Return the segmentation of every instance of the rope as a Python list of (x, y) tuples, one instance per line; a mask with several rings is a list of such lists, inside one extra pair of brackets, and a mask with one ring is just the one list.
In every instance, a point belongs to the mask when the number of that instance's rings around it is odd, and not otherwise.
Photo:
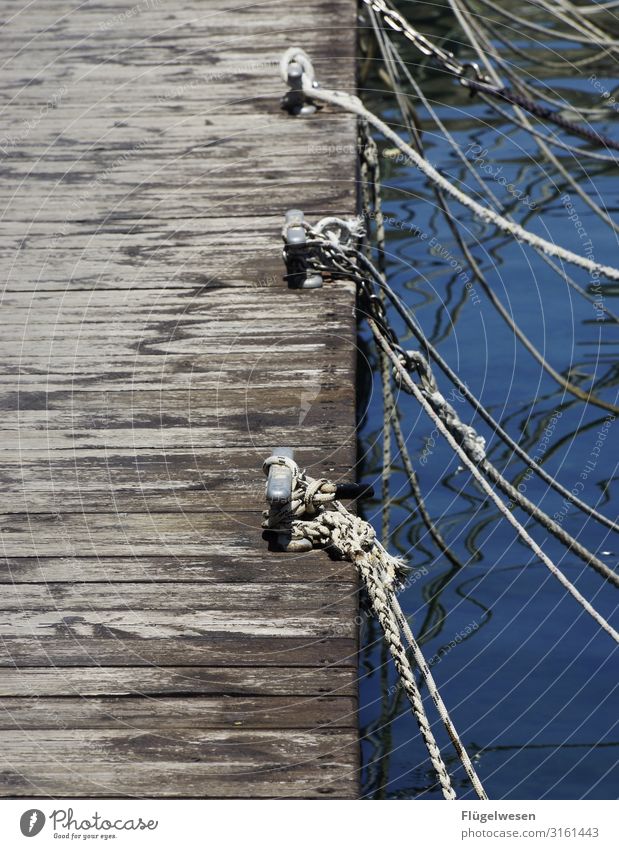
[[(489, 77), (481, 73), (475, 64), (458, 62), (454, 54), (439, 47), (420, 33), (398, 12), (384, 0), (364, 0), (372, 16), (378, 13), (390, 28), (401, 33), (425, 55), (435, 59), (443, 68), (456, 76), (463, 85), (473, 90), (483, 91), (487, 94), (520, 106), (538, 117), (551, 122), (565, 130), (581, 137), (592, 143), (619, 150), (619, 142), (564, 118), (559, 113), (540, 105), (533, 100), (521, 97), (509, 89), (493, 84)], [(453, 0), (449, 0), (453, 12), (473, 43), (474, 39), (462, 11)], [(476, 78), (471, 78), (468, 72), (472, 69)]]
[(399, 414), (389, 381), (383, 384), (383, 391), (392, 411), (391, 424), (407, 478), (421, 518), (429, 533), (431, 538), (439, 549), (453, 565), (460, 569), (463, 565), (448, 545), (433, 521), (426, 506), (421, 490), (418, 477), (415, 471), (402, 431)]
[(619, 643), (619, 634), (587, 600), (543, 551), (505, 505), (485, 479), (475, 464), (450, 432), (441, 418), (437, 415), (432, 406), (406, 371), (397, 355), (391, 348), (386, 338), (380, 331), (373, 319), (369, 318), (368, 323), (377, 342), (390, 358), (403, 383), (420, 404), (433, 423), (470, 472), (484, 492), (489, 496), (504, 517), (515, 529), (520, 537), (531, 549), (570, 594), (596, 622), (615, 642)]
[[(373, 320), (388, 341), (401, 366), (407, 373), (414, 369), (420, 374), (421, 388), (436, 414), (440, 417), (460, 446), (467, 452), (469, 457), (519, 506), (556, 537), (563, 544), (587, 564), (591, 566), (609, 582), (619, 587), (619, 576), (543, 511), (522, 495), (485, 457), (485, 442), (473, 428), (463, 423), (453, 408), (439, 391), (434, 376), (426, 359), (420, 352), (405, 351), (399, 343), (395, 333), (388, 323), (382, 302), (367, 290), (368, 281), (356, 276), (352, 261), (343, 254), (338, 268), (344, 276), (355, 278), (367, 300), (367, 316)], [(373, 268), (372, 272), (391, 299), (393, 293)], [(372, 269), (372, 264), (357, 251), (354, 256), (363, 264)], [(337, 250), (335, 243), (330, 243), (329, 249), (332, 258)], [(409, 391), (402, 381), (396, 370), (396, 376), (401, 387)], [(456, 378), (456, 384), (464, 386)], [(434, 350), (427, 341), (428, 349)]]
[(580, 509), (602, 524), (615, 532), (619, 532), (619, 525), (593, 508), (572, 493), (554, 478), (521, 447), (489, 412), (467, 386), (458, 376), (428, 339), (414, 320), (406, 307), (394, 292), (382, 281), (385, 290), (391, 302), (417, 340), (456, 387), (461, 395), (468, 401), (502, 441), (543, 480), (559, 494)]
[[(409, 119), (410, 105), (408, 100), (402, 96), (397, 76), (396, 63), (442, 133), (458, 157), (486, 195), (500, 211), (502, 205), (488, 187), (461, 149), (428, 100), (403, 61), (395, 45), (379, 27), (376, 14), (370, 7), (369, 12), (377, 41), (388, 72), (389, 80), (410, 133), (415, 142), (419, 153), (423, 155), (423, 148), (419, 133)], [(489, 287), (461, 235), (454, 217), (450, 213), (442, 193), (434, 186), (434, 191), (447, 223), (466, 257), (471, 257), (471, 269), (485, 290)], [(542, 252), (537, 251), (538, 255), (572, 288), (582, 297), (590, 303), (595, 303), (595, 298), (587, 292), (560, 266)], [(555, 381), (558, 374), (554, 369), (548, 369), (546, 359), (528, 339), (529, 351)], [(582, 391), (560, 375), (557, 380), (563, 388), (582, 398)], [(531, 128), (533, 132), (547, 142), (553, 143), (582, 155), (582, 151), (550, 137), (544, 136)], [(604, 304), (601, 309), (613, 321), (619, 324), (619, 319)], [(366, 155), (366, 145), (370, 144), (375, 148), (375, 141), (362, 143), (363, 161)], [(362, 140), (370, 136), (364, 130), (365, 122), (360, 121)], [(495, 106), (494, 108), (511, 121), (511, 117)], [(384, 245), (376, 244), (381, 258)], [(380, 198), (380, 194), (377, 188), (373, 187), (373, 195)], [(591, 154), (595, 156), (609, 160), (601, 155)], [(511, 220), (511, 216), (507, 212), (505, 216)], [(517, 119), (512, 119), (521, 126)], [(372, 157), (374, 152), (370, 150)]]
[(377, 576), (375, 567), (369, 557), (358, 557), (355, 562), (366, 587), (373, 611), (380, 623), (388, 646), (425, 744), (436, 775), (440, 784), (443, 796), (447, 800), (455, 800), (456, 796), (450, 778), (428, 721), (420, 692), (410, 666), (402, 640), (398, 621), (394, 615), (382, 580)]
[(454, 186), (427, 161), (405, 142), (391, 128), (364, 106), (358, 97), (347, 93), (323, 89), (316, 85), (312, 75), (306, 71), (303, 63), (310, 60), (300, 48), (289, 48), (282, 58), (282, 67), (287, 67), (294, 60), (304, 67), (302, 82), (303, 91), (306, 96), (344, 109), (365, 119), (396, 146), (428, 179), (487, 224), (492, 224), (507, 234), (540, 250), (551, 256), (562, 259), (586, 270), (591, 273), (600, 273), (613, 280), (619, 280), (619, 269), (590, 260), (552, 243), (536, 235), (469, 197)]
[(523, 509), (586, 563), (591, 566), (608, 581), (619, 588), (619, 575), (607, 566), (511, 484), (503, 476), (485, 456), (485, 440), (477, 434), (475, 430), (461, 421), (455, 410), (443, 397), (438, 390), (434, 376), (425, 357), (419, 352), (407, 352), (408, 358), (399, 358), (408, 373), (415, 367), (420, 377), (420, 388), (429, 403), (470, 458), (512, 501)]
[[(516, 36), (521, 35), (514, 28), (496, 21), (492, 22), (485, 16), (484, 21), (485, 27), (495, 40), (500, 41), (504, 47), (529, 63), (531, 62), (531, 53), (521, 48), (517, 47), (515, 43), (510, 42), (502, 30), (506, 29), (511, 32), (515, 32)], [(595, 63), (599, 66), (608, 56), (608, 50), (600, 50), (578, 59), (571, 57), (567, 60), (570, 69), (581, 68)], [(555, 70), (566, 71), (566, 60), (564, 57), (561, 61), (552, 60), (543, 54), (534, 56), (536, 65)], [(582, 115), (586, 113), (593, 114), (599, 111), (599, 107), (587, 107), (579, 106), (578, 112)], [(539, 41), (532, 38), (533, 44), (540, 45)], [(550, 49), (550, 52), (558, 55), (558, 51)]]
[[(570, 15), (566, 15), (561, 9), (561, 1), (552, 4), (541, 0), (532, 0), (533, 6), (538, 6), (548, 12), (559, 20), (571, 27), (585, 40), (589, 39), (589, 36), (593, 36), (593, 40), (607, 43), (612, 40), (612, 36), (578, 14), (578, 10), (574, 7), (569, 8)], [(617, 47), (617, 41), (611, 42)]]
[(450, 736), (453, 745), (468, 775), (479, 798), (484, 799), (488, 798), (467, 753), (455, 731), (448, 713), (437, 688), (429, 667), (394, 594), (392, 588), (387, 588), (387, 596), (395, 613), (397, 621), (405, 636), (413, 653), (415, 661), (421, 672), (429, 693)]
[(534, 126), (530, 122), (526, 123), (518, 118), (515, 113), (511, 114), (489, 98), (482, 94), (481, 97), (495, 112), (507, 121), (517, 127), (524, 130), (540, 142), (550, 146), (557, 147), (570, 153), (577, 161), (583, 157), (602, 162), (608, 163), (617, 164), (617, 157), (574, 146), (557, 137), (551, 136), (541, 132)]
[[(384, 436), (393, 429), (396, 442), (416, 505), (422, 520), (435, 544), (453, 565), (461, 569), (462, 564), (451, 550), (432, 520), (425, 504), (417, 476), (412, 463), (401, 428), (399, 413), (391, 388), (390, 373), (387, 357), (379, 350), (379, 357), (382, 379), (384, 422), (383, 420), (383, 459), (382, 482), (383, 515), (382, 520), (384, 545), (388, 544), (389, 516), (389, 490), (388, 477), (391, 470), (391, 441)], [(384, 273), (385, 246), (385, 232), (380, 191), (380, 165), (376, 143), (369, 133), (365, 122), (360, 122), (361, 176), (364, 218), (368, 221), (373, 208), (376, 227), (375, 238), (380, 266), (380, 270)], [(379, 293), (384, 310), (386, 293), (382, 288)], [(367, 245), (368, 259), (371, 252), (369, 241)], [(374, 17), (374, 12), (370, 7), (370, 14)]]
[[(400, 360), (407, 373), (415, 369), (419, 374), (426, 398), (435, 412), (447, 426), (452, 434), (475, 463), (480, 464), (486, 460), (485, 447), (485, 439), (476, 433), (474, 428), (463, 423), (453, 407), (440, 392), (428, 362), (421, 352), (408, 350), (403, 358), (400, 354)], [(396, 371), (397, 379), (401, 377), (400, 372)], [(402, 388), (409, 389), (405, 384)]]
[[(490, 64), (484, 51), (492, 57), (517, 89), (531, 89), (523, 81), (515, 76), (509, 64), (505, 62), (494, 48), (490, 38), (484, 33), (480, 25), (474, 19), (469, 9), (469, 17), (466, 28), (472, 45), (496, 86), (501, 88), (501, 82), (495, 71)], [(573, 190), (614, 232), (619, 233), (619, 226), (610, 217), (583, 189), (579, 181), (575, 180), (570, 171), (563, 166), (544, 141), (535, 136), (539, 148)], [(518, 107), (513, 107), (527, 130), (532, 133), (533, 128), (528, 118)], [(500, 111), (492, 99), (481, 93), (481, 98), (491, 106)], [(454, 0), (448, 0), (452, 5)], [(584, 176), (589, 178), (585, 171)]]
[(484, 449), (485, 442), (472, 427), (465, 425), (459, 418), (455, 410), (443, 397), (438, 390), (434, 376), (425, 357), (419, 352), (407, 352), (408, 359), (399, 358), (408, 373), (415, 367), (420, 377), (420, 388), (433, 409), (468, 455), (509, 498), (523, 509), (586, 563), (591, 566), (609, 582), (619, 588), (619, 576), (513, 486), (486, 457)]
[[(347, 258), (342, 247), (334, 240), (324, 244), (332, 257), (339, 252), (340, 262), (333, 261), (333, 265), (345, 276), (351, 277), (359, 283), (372, 311), (366, 317), (377, 344), (392, 361), (396, 375), (402, 386), (416, 398), (481, 486), (523, 540), (571, 595), (615, 641), (619, 643), (619, 633), (601, 616), (537, 544), (494, 491), (483, 476), (482, 471), (491, 474), (493, 480), (525, 509), (531, 508), (533, 517), (556, 535), (589, 565), (593, 565), (608, 581), (618, 584), (618, 576), (545, 514), (515, 490), (485, 458), (484, 444), (474, 430), (460, 421), (455, 411), (438, 391), (427, 361), (419, 352), (404, 351), (386, 320), (384, 307), (380, 299), (367, 291), (367, 283), (354, 268), (350, 274), (352, 263)], [(418, 387), (412, 380), (409, 373), (411, 367), (421, 372), (423, 388)], [(354, 252), (365, 264), (370, 262), (358, 252)]]
[[(405, 640), (478, 797), (486, 800), (487, 796), (441, 698), (429, 668), (398, 601), (395, 588), (403, 572), (403, 561), (391, 556), (368, 523), (348, 512), (335, 497), (335, 486), (327, 480), (313, 480), (286, 458), (272, 457), (265, 463), (265, 472), (273, 462), (283, 462), (293, 470), (293, 493), (290, 504), (268, 517), (264, 527), (289, 531), (292, 540), (326, 548), (355, 564), (367, 590), (372, 609), (383, 630), (388, 647), (425, 744), (444, 797), (455, 800), (456, 795), (439, 748), (434, 737), (406, 649)], [(542, 550), (487, 481), (484, 474), (516, 503), (607, 579), (619, 587), (619, 577), (506, 480), (486, 456), (484, 439), (470, 426), (464, 423), (439, 389), (427, 359), (418, 351), (404, 351), (386, 320), (385, 297), (398, 300), (377, 272), (380, 287), (378, 296), (366, 288), (367, 281), (358, 269), (349, 276), (357, 282), (371, 305), (367, 318), (377, 347), (383, 387), (383, 530), (385, 544), (389, 536), (389, 472), (391, 468), (391, 427), (416, 499), (423, 506), (422, 517), (438, 547), (450, 553), (423, 505), (412, 463), (408, 454), (391, 385), (392, 376), (401, 388), (413, 395), (465, 467), (525, 543), (569, 593), (606, 633), (619, 644), (619, 634)], [(366, 109), (359, 99), (344, 92), (322, 89), (315, 81), (312, 63), (303, 51), (292, 47), (281, 59), (282, 76), (287, 80), (289, 63), (296, 62), (303, 68), (302, 91), (308, 98), (341, 107), (371, 124), (396, 146), (429, 179), (437, 192), (444, 192), (486, 222), (547, 255), (619, 280), (619, 269), (598, 263), (547, 241), (464, 194), (433, 167), (422, 154), (403, 141), (390, 127)], [(358, 223), (326, 218), (311, 232), (324, 251), (311, 259), (333, 265), (338, 273), (347, 274), (353, 253), (369, 267), (372, 262), (358, 251), (344, 250), (339, 239), (359, 236)], [(496, 88), (476, 70), (477, 80), (462, 81), (481, 93), (496, 97), (541, 117), (553, 121), (553, 111), (507, 88)], [(468, 389), (466, 398), (489, 419), (496, 431), (543, 478), (567, 494), (568, 499), (616, 531), (618, 526), (566, 491), (505, 433)], [(379, 255), (384, 262), (382, 212), (379, 222), (378, 159), (361, 163), (366, 208), (370, 198), (374, 204), (381, 249)], [(619, 145), (559, 117), (563, 129), (579, 132), (586, 139), (619, 149)], [(383, 0), (365, 0), (372, 10), (387, 7)], [(419, 386), (410, 375), (413, 370), (420, 376)], [(423, 44), (423, 36), (416, 34), (415, 45)], [(618, 411), (617, 407), (600, 402), (607, 409)], [(430, 56), (442, 49), (431, 45)], [(372, 196), (365, 188), (368, 182), (372, 187)], [(594, 398), (579, 390), (591, 402)]]
[(616, 49), (619, 43), (612, 39), (607, 39), (602, 32), (602, 39), (596, 38), (589, 38), (587, 34), (581, 32), (578, 39), (572, 34), (559, 31), (549, 28), (543, 25), (523, 18), (503, 8), (497, 3), (490, 2), (490, 0), (479, 0), (480, 3), (498, 14), (511, 20), (519, 26), (540, 32), (552, 39), (563, 38), (569, 41), (581, 41), (584, 43), (592, 44), (596, 47), (607, 46), (609, 50)]
[(607, 136), (562, 117), (559, 113), (528, 98), (520, 95), (512, 89), (506, 87), (498, 88), (476, 80), (467, 80), (464, 85), (473, 91), (484, 93), (514, 106), (518, 106), (541, 119), (549, 121), (559, 127), (592, 143), (619, 151), (619, 142)]
[[(450, 212), (440, 188), (433, 187), (439, 205), (445, 216), (446, 220), (474, 274), (492, 304), (522, 344), (552, 379), (556, 381), (563, 389), (578, 398), (615, 414), (619, 414), (619, 408), (615, 405), (598, 398), (592, 391), (586, 392), (568, 380), (549, 364), (543, 355), (526, 335), (505, 308), (488, 283), (479, 266), (462, 237)], [(393, 58), (399, 58), (389, 39), (378, 29), (374, 11), (370, 7), (370, 15), (387, 69), (402, 112), (406, 119), (408, 106), (395, 84)], [(560, 268), (556, 267), (550, 258), (538, 251), (545, 261), (561, 274), (568, 284), (572, 284), (583, 294), (588, 297)], [(418, 134), (408, 128), (416, 143), (417, 152), (423, 156), (422, 144)], [(408, 69), (404, 65), (404, 71), (420, 95), (418, 88), (408, 73)], [(467, 160), (467, 167), (471, 167)]]
[(266, 474), (272, 464), (286, 465), (293, 473), (293, 489), (291, 501), (275, 515), (267, 513), (262, 526), (271, 530), (290, 532), (293, 540), (307, 540), (315, 547), (325, 547), (356, 566), (367, 590), (373, 611), (381, 626), (401, 682), (410, 704), (445, 799), (452, 800), (456, 798), (449, 774), (432, 730), (402, 637), (402, 630), (412, 650), (415, 662), (466, 772), (479, 798), (484, 800), (488, 798), (444, 704), (426, 661), (414, 637), (395, 594), (395, 588), (403, 573), (404, 565), (401, 560), (390, 555), (378, 540), (371, 525), (359, 517), (352, 514), (335, 498), (335, 485), (326, 479), (313, 479), (288, 458), (275, 455), (266, 460), (263, 468)]
[(611, 2), (603, 3), (597, 3), (593, 5), (585, 7), (575, 7), (568, 3), (564, 5), (571, 10), (577, 9), (580, 15), (593, 15), (614, 9), (619, 7), (619, 0), (611, 0)]
[[(364, 254), (351, 248), (354, 259), (365, 268), (396, 309), (408, 328), (462, 395), (475, 409), (501, 440), (543, 480), (552, 488), (575, 506), (615, 532), (619, 532), (619, 526), (614, 522), (577, 497), (551, 476), (508, 434), (460, 379), (427, 338), (414, 319), (406, 306), (386, 282), (384, 278)], [(321, 240), (314, 244), (324, 252), (323, 264), (318, 270), (333, 273), (334, 267), (347, 279), (355, 280), (362, 290), (367, 286), (368, 280), (361, 276), (358, 269), (334, 241), (329, 242), (327, 247)], [(373, 300), (371, 294), (369, 298), (375, 320), (379, 320), (386, 335), (390, 338), (405, 363), (410, 355), (398, 344), (396, 336), (387, 325), (385, 310), (382, 302)], [(588, 563), (596, 557), (583, 547), (572, 537), (562, 530), (563, 542), (577, 552), (581, 550), (584, 561)], [(615, 583), (616, 578), (615, 573), (609, 570), (608, 579)], [(602, 561), (597, 562), (604, 567), (604, 571), (608, 569)]]
[[(378, 30), (375, 30), (377, 37), (380, 41), (381, 50), (387, 64), (390, 53), (438, 128), (448, 142), (453, 151), (479, 186), (481, 190), (497, 209), (501, 209), (502, 205), (464, 153), (412, 75), (394, 43)], [(557, 145), (579, 156), (585, 155), (605, 161), (616, 163), (617, 159), (576, 148), (557, 139), (540, 133), (532, 127), (528, 128), (515, 117), (494, 105), (494, 109), (511, 122), (539, 137), (548, 144)], [(590, 303), (595, 303), (595, 298), (587, 292), (568, 274), (548, 256), (538, 251), (539, 256), (572, 288), (582, 297)], [(600, 307), (612, 321), (619, 324), (619, 319), (605, 304)], [(408, 100), (401, 97), (401, 92), (395, 90), (401, 110), (403, 106), (408, 107)], [(375, 14), (370, 8), (370, 14), (374, 23)], [(374, 194), (381, 197), (375, 189)], [(451, 216), (446, 220), (451, 223)], [(505, 215), (511, 219), (510, 214)], [(379, 252), (381, 247), (377, 245)]]

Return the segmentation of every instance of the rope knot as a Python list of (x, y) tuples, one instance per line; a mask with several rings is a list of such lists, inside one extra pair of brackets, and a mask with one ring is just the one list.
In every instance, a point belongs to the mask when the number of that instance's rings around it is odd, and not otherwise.
[(274, 454), (265, 461), (264, 470), (267, 475), (271, 466), (276, 464), (288, 467), (293, 472), (293, 487), (290, 502), (282, 505), (279, 509), (266, 512), (263, 527), (273, 531), (286, 531), (294, 545), (293, 550), (305, 550), (304, 546), (328, 548), (340, 557), (354, 563), (360, 569), (360, 560), (369, 558), (376, 563), (384, 577), (385, 586), (392, 586), (404, 577), (406, 567), (401, 559), (391, 556), (377, 539), (374, 528), (362, 518), (351, 513), (336, 499), (337, 485), (325, 478), (315, 479), (300, 469), (294, 461)]

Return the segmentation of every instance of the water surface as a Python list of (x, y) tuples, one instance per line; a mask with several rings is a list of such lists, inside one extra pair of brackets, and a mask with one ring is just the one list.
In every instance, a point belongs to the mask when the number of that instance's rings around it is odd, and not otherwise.
[[(428, 443), (432, 428), (409, 396), (399, 396), (407, 440), (431, 514), (465, 566), (456, 570), (428, 540), (398, 460), (391, 481), (391, 550), (405, 555), (417, 578), (399, 597), (422, 642), (441, 692), (491, 798), (616, 798), (619, 785), (617, 766), (619, 747), (616, 647), (526, 548), (469, 479), (440, 438)], [(518, 342), (472, 277), (468, 291), (461, 271), (467, 265), (427, 183), (407, 165), (382, 155), (384, 206), (388, 216), (387, 261), (390, 282), (413, 309), (423, 328), (459, 375), (523, 448), (543, 458), (544, 467), (570, 489), (580, 481), (579, 495), (610, 517), (617, 517), (619, 500), (616, 478), (618, 424), (606, 412), (567, 395)], [(495, 293), (557, 371), (607, 401), (616, 402), (619, 327), (600, 316), (599, 302), (619, 314), (619, 287), (604, 280), (601, 288), (583, 271), (565, 267), (575, 280), (597, 298), (598, 306), (582, 299), (532, 251), (473, 219), (453, 204), (464, 235)], [(405, 51), (410, 68), (441, 117), (482, 178), (518, 221), (550, 240), (618, 266), (617, 234), (603, 223), (540, 155), (534, 140), (439, 72), (421, 64), (413, 48)], [(365, 798), (440, 798), (419, 735), (373, 621), (363, 626), (361, 685), (364, 771)], [(598, 87), (570, 64), (583, 51), (559, 39), (540, 46), (519, 35), (518, 44), (530, 61), (513, 57), (535, 82), (566, 103), (601, 107), (592, 126), (619, 139), (618, 113), (603, 95), (614, 83), (598, 72)], [(526, 494), (614, 568), (619, 556), (618, 538), (562, 500), (534, 475), (525, 480)], [(378, 374), (362, 371), (361, 477), (379, 488), (383, 417)], [(587, 598), (612, 621), (618, 593), (540, 528), (526, 526)], [(562, 163), (617, 222), (618, 168), (555, 149)], [(414, 95), (410, 96), (422, 126), (427, 157), (461, 188), (483, 201), (476, 184)], [(452, 34), (451, 48), (468, 57), (448, 13), (429, 3), (399, 5), (425, 33)], [(525, 471), (467, 406), (454, 399), (458, 412), (489, 440), (489, 457), (515, 481)], [(396, 127), (400, 117), (374, 62), (364, 84), (366, 102)], [(452, 758), (449, 763), (458, 795), (471, 796), (461, 769)], [(535, 61), (552, 49), (564, 66), (550, 72)], [(380, 531), (380, 502), (366, 504), (366, 514)], [(435, 724), (445, 757), (452, 757), (448, 741)], [(572, 136), (560, 136), (576, 146), (587, 145)], [(448, 395), (451, 387), (440, 377), (441, 388)], [(363, 351), (375, 367), (370, 347)], [(370, 341), (362, 327), (362, 345)]]

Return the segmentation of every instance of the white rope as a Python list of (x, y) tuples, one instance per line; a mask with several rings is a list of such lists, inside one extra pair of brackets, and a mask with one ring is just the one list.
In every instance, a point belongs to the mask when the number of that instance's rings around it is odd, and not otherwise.
[(584, 269), (591, 273), (600, 273), (613, 280), (619, 280), (619, 269), (596, 262), (550, 242), (532, 233), (521, 226), (469, 197), (450, 182), (385, 123), (366, 108), (358, 97), (344, 92), (324, 89), (318, 86), (313, 75), (313, 68), (308, 56), (301, 48), (289, 48), (283, 55), (280, 66), (284, 80), (288, 80), (285, 71), (291, 62), (297, 62), (304, 70), (302, 81), (303, 92), (309, 98), (340, 107), (365, 119), (396, 146), (428, 179), (483, 221), (497, 227), (507, 234), (540, 250), (550, 256), (564, 260)]
[(377, 342), (382, 349), (390, 358), (394, 366), (398, 370), (400, 379), (407, 389), (416, 399), (455, 452), (483, 490), (493, 501), (501, 513), (515, 529), (518, 534), (570, 594), (597, 623), (615, 642), (619, 644), (619, 633), (610, 624), (587, 600), (544, 552), (515, 517), (485, 479), (473, 461), (449, 431), (441, 418), (435, 411), (420, 389), (414, 382), (402, 364), (399, 357), (391, 349), (388, 342), (372, 319), (368, 319), (368, 323)]
[(391, 606), (387, 588), (370, 556), (357, 556), (355, 562), (366, 587), (375, 614), (380, 623), (402, 685), (408, 698), (434, 769), (440, 784), (443, 797), (447, 800), (455, 800), (456, 796), (450, 777), (431, 729), (419, 689), (401, 639), (400, 626)]
[[(478, 435), (474, 428), (463, 423), (454, 408), (447, 402), (439, 391), (433, 372), (427, 360), (420, 352), (406, 351), (404, 355), (399, 354), (398, 358), (404, 369), (409, 373), (414, 367), (420, 375), (420, 390), (451, 433), (479, 468), (508, 495), (511, 501), (517, 504), (562, 542), (568, 548), (615, 586), (619, 588), (619, 576), (602, 561), (583, 546), (507, 480), (485, 456), (485, 439)], [(399, 372), (394, 368), (394, 377), (400, 386)], [(407, 386), (402, 386), (404, 391), (408, 391)]]
[[(476, 463), (482, 463), (486, 458), (486, 440), (478, 434), (474, 428), (462, 422), (454, 408), (440, 392), (433, 373), (428, 362), (421, 352), (410, 350), (399, 356), (400, 361), (406, 372), (413, 368), (417, 370), (422, 380), (426, 397), (436, 413), (445, 423), (452, 434), (455, 433), (459, 442)], [(394, 378), (399, 385), (400, 370), (394, 369)], [(403, 387), (407, 392), (407, 387)]]
[(436, 706), (440, 716), (449, 734), (456, 750), (479, 798), (484, 799), (488, 798), (470, 759), (457, 734), (452, 733), (453, 726), (451, 720), (435, 683), (429, 667), (404, 615), (399, 603), (392, 590), (388, 589), (388, 597), (399, 624), (411, 648), (416, 663), (428, 687), (428, 691)]

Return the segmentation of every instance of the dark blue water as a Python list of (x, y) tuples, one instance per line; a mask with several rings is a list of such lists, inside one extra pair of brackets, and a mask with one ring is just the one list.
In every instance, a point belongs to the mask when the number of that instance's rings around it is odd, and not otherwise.
[[(418, 516), (398, 459), (391, 480), (391, 550), (405, 555), (418, 578), (400, 595), (447, 705), (491, 798), (617, 798), (619, 787), (619, 711), (616, 646), (533, 556), (465, 474), (440, 438), (428, 444), (432, 428), (409, 395), (399, 396), (406, 436), (430, 513), (464, 566), (457, 570), (432, 545)], [(617, 475), (619, 419), (564, 392), (515, 338), (471, 275), (474, 292), (467, 291), (458, 264), (467, 265), (428, 185), (417, 172), (382, 155), (384, 212), (393, 219), (387, 230), (388, 280), (414, 310), (417, 320), (455, 370), (507, 430), (561, 482), (614, 519), (619, 512)], [(526, 227), (558, 244), (618, 266), (617, 235), (592, 212), (541, 157), (533, 140), (437, 72), (420, 71), (412, 49), (406, 55), (441, 117), (468, 154), (491, 189)], [(617, 402), (619, 325), (600, 319), (599, 310), (570, 289), (534, 252), (472, 219), (465, 210), (453, 205), (467, 241), (493, 289), (512, 316), (558, 372), (607, 401)], [(374, 624), (369, 619), (363, 628), (362, 703), (365, 798), (440, 798), (416, 727)], [(526, 494), (610, 565), (618, 565), (619, 539), (553, 493), (534, 475), (525, 480)], [(527, 527), (581, 591), (616, 626), (617, 591), (530, 520)], [(366, 368), (362, 371), (361, 470), (363, 480), (380, 486), (382, 407), (378, 374)], [(579, 183), (618, 222), (619, 174), (617, 168), (553, 149)], [(427, 156), (455, 183), (481, 200), (478, 188), (413, 96), (422, 125)], [(602, 107), (604, 99), (587, 79), (566, 66), (565, 73), (537, 71), (537, 79), (561, 99)], [(453, 401), (461, 416), (489, 440), (489, 457), (514, 480), (524, 469), (464, 403)], [(374, 69), (365, 83), (367, 103), (396, 126), (399, 116)], [(603, 281), (600, 290), (584, 271), (565, 267), (578, 283), (619, 314), (619, 286)], [(459, 795), (472, 796), (438, 723), (435, 727)], [(618, 112), (607, 108), (595, 128), (619, 138)], [(380, 502), (366, 504), (366, 514), (380, 531)], [(450, 385), (440, 378), (443, 394), (449, 395)], [(364, 355), (376, 366), (369, 344)]]

